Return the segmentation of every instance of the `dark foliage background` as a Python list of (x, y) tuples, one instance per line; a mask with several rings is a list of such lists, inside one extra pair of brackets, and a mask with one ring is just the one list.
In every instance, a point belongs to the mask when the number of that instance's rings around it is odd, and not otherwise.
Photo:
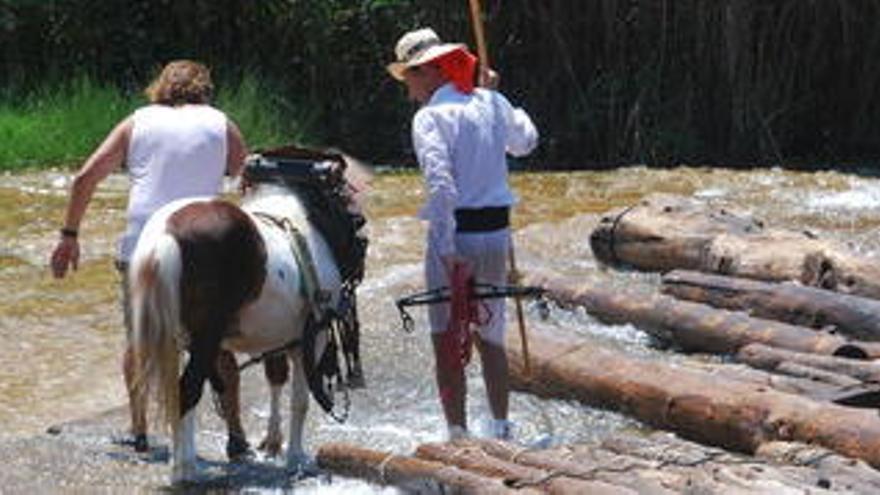
[[(542, 167), (580, 167), (639, 162), (653, 164), (838, 162), (876, 159), (880, 154), (880, 28), (880, 2), (869, 0), (483, 0), (492, 64), (502, 73), (502, 91), (531, 112), (542, 132), (542, 146), (529, 163)], [(403, 89), (383, 72), (396, 39), (404, 30), (431, 24), (445, 39), (472, 42), (467, 1), (365, 0), (0, 0), (0, 83), (7, 96), (21, 94), (44, 79), (62, 80), (84, 74), (138, 92), (165, 61), (183, 57), (200, 59), (210, 65), (218, 82), (232, 82), (256, 74), (282, 114), (308, 119), (317, 144), (336, 145), (373, 162), (408, 162), (408, 123), (413, 107), (405, 102)]]

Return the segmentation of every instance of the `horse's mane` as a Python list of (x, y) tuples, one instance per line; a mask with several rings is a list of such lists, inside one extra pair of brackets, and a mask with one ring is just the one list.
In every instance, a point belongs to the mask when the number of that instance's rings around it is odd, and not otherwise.
[(248, 158), (243, 177), (246, 189), (250, 186), (262, 184), (275, 184), (295, 192), (305, 208), (309, 222), (317, 228), (329, 245), (339, 268), (342, 279), (353, 287), (362, 280), (367, 242), (361, 231), (366, 222), (355, 199), (356, 190), (346, 178), (346, 157), (340, 153), (302, 148), (293, 145), (258, 152)]

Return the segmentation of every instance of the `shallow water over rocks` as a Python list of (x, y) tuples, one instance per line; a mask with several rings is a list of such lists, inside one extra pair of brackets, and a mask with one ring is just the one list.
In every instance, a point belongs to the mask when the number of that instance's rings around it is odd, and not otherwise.
[[(42, 488), (63, 486), (154, 487), (163, 485), (168, 468), (159, 449), (152, 458), (139, 458), (110, 441), (123, 434), (126, 426), (125, 399), (119, 367), (123, 336), (117, 302), (117, 277), (112, 265), (115, 237), (122, 230), (127, 182), (123, 176), (113, 176), (99, 190), (81, 230), (83, 257), (78, 271), (63, 281), (52, 280), (46, 265), (61, 220), (69, 180), (66, 171), (0, 175), (0, 339), (0, 425), (0, 463), (6, 458), (8, 467), (0, 469), (7, 486)], [(612, 286), (654, 288), (657, 275), (609, 270), (596, 265), (587, 238), (605, 210), (631, 204), (649, 193), (664, 192), (696, 197), (719, 206), (751, 214), (772, 226), (809, 230), (817, 235), (847, 241), (865, 255), (877, 255), (880, 248), (880, 179), (834, 172), (796, 172), (779, 169), (734, 170), (684, 167), (659, 170), (631, 166), (606, 172), (517, 173), (512, 180), (520, 201), (514, 212), (515, 241), (520, 269), (539, 268)], [(413, 216), (422, 199), (421, 180), (414, 174), (379, 174), (367, 202), (369, 246), (367, 276), (358, 293), (363, 329), (362, 350), (369, 388), (353, 392), (350, 420), (340, 425), (313, 404), (307, 424), (307, 448), (314, 450), (324, 441), (348, 441), (381, 450), (410, 452), (417, 444), (442, 439), (441, 416), (434, 386), (424, 310), (415, 309), (417, 328), (413, 334), (403, 333), (393, 299), (422, 289), (421, 252), (425, 227)], [(522, 441), (550, 443), (591, 442), (620, 430), (642, 431), (642, 426), (622, 416), (565, 401), (545, 400), (514, 392), (510, 410)], [(199, 444), (208, 472), (222, 472), (212, 482), (269, 493), (289, 489), (379, 493), (383, 489), (348, 480), (313, 479), (296, 485), (267, 467), (251, 471), (224, 472), (224, 433), (207, 400), (203, 400)], [(631, 326), (604, 326), (582, 312), (555, 310), (544, 320), (535, 306), (527, 305), (529, 332), (565, 331), (650, 358), (670, 361), (698, 359), (654, 349), (645, 333)], [(252, 443), (260, 441), (268, 414), (267, 393), (259, 366), (245, 371), (245, 423)], [(488, 415), (477, 365), (470, 366), (469, 416), (475, 428)], [(45, 433), (49, 425), (63, 425), (52, 434)]]

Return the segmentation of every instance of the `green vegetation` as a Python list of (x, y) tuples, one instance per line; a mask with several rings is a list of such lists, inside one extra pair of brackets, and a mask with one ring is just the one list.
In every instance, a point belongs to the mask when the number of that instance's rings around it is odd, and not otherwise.
[(66, 164), (80, 161), (87, 156), (118, 120), (127, 114), (136, 104), (133, 98), (123, 96), (117, 89), (95, 83), (84, 77), (79, 77), (68, 83), (53, 85), (46, 84), (17, 99), (11, 96), (0, 99), (0, 170), (5, 170), (39, 166)]
[[(761, 0), (642, 2), (629, 0), (509, 1), (483, 1), (490, 60), (502, 76), (502, 89), (515, 102), (527, 108), (541, 130), (541, 146), (526, 165), (584, 167), (626, 163), (660, 164), (695, 163), (789, 164), (794, 161), (831, 162), (876, 160), (880, 155), (880, 66), (871, 58), (880, 51), (880, 2)], [(129, 0), (0, 0), (0, 90), (4, 120), (0, 142), (1, 149), (37, 125), (25, 101), (14, 100), (46, 86), (57, 91), (85, 70), (100, 87), (117, 87), (127, 95), (146, 84), (159, 66), (174, 58), (193, 58), (209, 64), (217, 81), (244, 81), (235, 100), (253, 101), (240, 107), (221, 101), (241, 123), (249, 142), (258, 147), (308, 138), (311, 144), (338, 147), (373, 163), (411, 163), (408, 126), (413, 107), (404, 103), (404, 90), (387, 76), (383, 67), (393, 58), (393, 42), (406, 30), (430, 24), (446, 39), (474, 44), (466, 2), (419, 2), (415, 0), (193, 0), (182, 2), (133, 2)], [(47, 158), (63, 161), (87, 148), (69, 146), (68, 151), (51, 153)], [(97, 140), (104, 130), (93, 136), (75, 125), (78, 138)], [(0, 151), (20, 161), (29, 159), (14, 151)], [(100, 127), (87, 110), (82, 111), (88, 124)], [(31, 149), (33, 142), (11, 144), (11, 148)]]
[(241, 82), (235, 85), (219, 84), (220, 88), (215, 104), (227, 113), (241, 129), (249, 148), (253, 150), (293, 143), (308, 143), (310, 139), (310, 126), (313, 120), (309, 113), (311, 110), (300, 106), (278, 90), (261, 83), (253, 76), (246, 76)]
[[(127, 94), (112, 86), (98, 83), (85, 76), (79, 76), (69, 82), (53, 85), (47, 83), (19, 97), (8, 94), (0, 100), (0, 170), (15, 170), (34, 167), (63, 166), (77, 167), (94, 149), (118, 121), (147, 101), (139, 94)], [(273, 90), (261, 85), (255, 77), (248, 76), (239, 83), (232, 85), (219, 84), (216, 105), (224, 110), (241, 127), (250, 148), (269, 147), (292, 142), (307, 142), (308, 113), (299, 111), (296, 105)]]

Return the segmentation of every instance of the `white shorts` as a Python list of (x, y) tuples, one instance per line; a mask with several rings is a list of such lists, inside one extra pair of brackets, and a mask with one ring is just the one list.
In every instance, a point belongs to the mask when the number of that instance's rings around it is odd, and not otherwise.
[[(469, 260), (473, 268), (476, 283), (482, 283), (502, 286), (508, 284), (508, 252), (510, 244), (510, 229), (506, 228), (489, 232), (476, 232), (456, 233), (454, 239), (457, 254)], [(502, 347), (505, 341), (506, 317), (505, 311), (506, 300), (500, 299), (486, 299), (479, 301), (481, 321), (487, 321), (477, 329), (482, 340)], [(429, 242), (426, 252), (425, 267), (426, 283), (429, 290), (448, 285), (445, 269), (433, 246)], [(431, 304), (428, 309), (431, 333), (441, 333), (447, 330), (449, 319), (449, 304)]]

